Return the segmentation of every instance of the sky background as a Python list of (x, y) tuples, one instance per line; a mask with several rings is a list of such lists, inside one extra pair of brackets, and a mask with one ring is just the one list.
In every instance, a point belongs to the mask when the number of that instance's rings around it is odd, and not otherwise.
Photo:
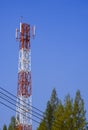
[[(36, 36), (34, 40), (31, 40), (32, 60), (32, 81), (33, 93), (32, 91), (33, 99), (33, 106), (34, 106), (43, 111), (45, 110), (47, 101), (50, 99), (51, 93), (53, 88), (55, 87), (59, 98), (64, 101), (65, 96), (69, 93), (73, 99), (78, 88), (79, 89), (84, 100), (85, 104), (85, 108), (87, 111), (86, 116), (88, 121), (88, 0), (13, 0), (15, 1), (9, 0), (1, 0), (0, 3), (0, 86), (1, 86), (15, 95), (17, 90), (18, 62), (19, 43), (15, 39), (15, 28), (19, 28), (20, 18), (23, 15), (23, 19), (22, 21), (36, 26)], [(16, 114), (14, 112), (5, 107), (0, 104), (0, 128), (1, 130), (4, 123), (9, 124), (11, 116)], [(33, 121), (33, 130), (36, 130), (37, 124)]]

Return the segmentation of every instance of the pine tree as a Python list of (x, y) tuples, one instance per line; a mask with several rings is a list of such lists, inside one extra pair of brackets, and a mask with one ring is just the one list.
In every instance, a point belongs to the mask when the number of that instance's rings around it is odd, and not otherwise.
[(10, 124), (8, 128), (8, 130), (14, 130), (11, 124)]
[(11, 121), (9, 125), (8, 130), (15, 130), (15, 125), (16, 121), (14, 116), (12, 116), (11, 119)]
[(73, 115), (74, 117), (73, 113), (74, 109), (73, 111), (73, 102), (69, 94), (65, 97), (64, 110), (64, 116), (65, 126), (63, 127), (65, 127), (69, 130), (74, 130), (73, 119)]
[(64, 107), (61, 101), (60, 100), (57, 108), (55, 112), (54, 113), (54, 119), (53, 123), (52, 130), (65, 130), (64, 127), (65, 123), (64, 118)]
[(82, 98), (81, 97), (81, 96), (79, 89), (76, 93), (75, 99), (74, 102), (74, 126), (75, 130), (84, 130), (85, 124), (86, 126), (86, 122), (85, 113), (86, 113), (84, 109), (84, 102)]
[(7, 128), (6, 124), (4, 124), (3, 129), (3, 130), (7, 130)]
[(51, 130), (53, 124), (54, 118), (54, 113), (57, 107), (58, 103), (58, 99), (57, 94), (55, 89), (53, 89), (51, 96), (50, 101), (47, 102), (47, 106), (46, 109), (43, 120), (41, 121), (40, 125), (37, 130)]

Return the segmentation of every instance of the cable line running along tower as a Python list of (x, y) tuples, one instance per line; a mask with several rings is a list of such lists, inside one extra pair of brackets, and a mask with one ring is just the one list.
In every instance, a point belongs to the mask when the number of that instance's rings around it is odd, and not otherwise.
[[(17, 97), (16, 107), (17, 105), (16, 109), (17, 113), (16, 111), (16, 126), (18, 129), (19, 130), (32, 130), (32, 84), (31, 67), (31, 46), (30, 42), (31, 34), (30, 36), (31, 32), (32, 29), (32, 37), (34, 37), (35, 31), (35, 27), (33, 27), (31, 28), (29, 24), (24, 23), (20, 23), (20, 30), (16, 29), (16, 38), (19, 42), (19, 53), (18, 70), (18, 80), (17, 95), (18, 99)], [(27, 105), (28, 104), (30, 105)]]

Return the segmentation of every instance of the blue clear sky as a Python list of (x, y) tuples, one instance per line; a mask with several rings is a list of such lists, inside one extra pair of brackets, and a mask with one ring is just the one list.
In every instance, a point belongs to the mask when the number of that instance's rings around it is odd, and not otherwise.
[[(73, 99), (78, 88), (79, 89), (84, 100), (85, 104), (85, 108), (87, 111), (86, 115), (88, 120), (88, 0), (31, 0), (17, 0), (13, 1), (11, 0), (7, 1), (3, 0), (4, 1), (0, 1), (0, 86), (2, 86), (6, 89), (12, 93), (16, 95), (17, 85), (18, 61), (18, 53), (19, 47), (18, 49), (19, 43), (15, 39), (15, 30), (18, 26), (19, 29), (20, 16), (23, 16), (23, 21), (31, 24), (32, 25), (36, 25), (36, 39), (31, 41), (32, 45), (32, 74), (33, 96), (33, 105), (43, 111), (45, 110), (46, 104), (51, 94), (53, 88), (55, 87), (57, 91), (58, 97), (63, 101), (65, 96), (69, 93)], [(16, 113), (12, 111), (1, 105), (0, 106), (0, 129), (4, 123), (10, 123), (10, 117)], [(36, 130), (37, 124), (33, 122), (33, 126), (34, 130)]]

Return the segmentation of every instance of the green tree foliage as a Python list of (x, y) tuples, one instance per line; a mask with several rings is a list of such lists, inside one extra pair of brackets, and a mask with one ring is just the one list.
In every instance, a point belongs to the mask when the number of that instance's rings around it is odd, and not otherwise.
[(74, 100), (69, 96), (71, 95), (68, 95), (66, 96), (63, 104), (62, 103), (57, 97), (56, 90), (54, 89), (51, 96), (50, 101), (48, 101), (45, 113), (45, 115), (39, 126), (37, 130), (87, 130), (84, 128), (87, 128), (86, 125), (87, 122), (86, 122), (84, 106), (84, 102), (82, 98), (79, 89), (76, 93)]
[(79, 89), (76, 93), (75, 99), (74, 102), (74, 122), (75, 130), (83, 130), (86, 124), (86, 122), (85, 113), (86, 113), (84, 109), (84, 102), (82, 98), (81, 99), (81, 95)]
[[(56, 111), (55, 112), (55, 116), (54, 114), (55, 119), (54, 124), (52, 128), (52, 130), (63, 130), (61, 129), (65, 130), (68, 129), (69, 130), (73, 130), (74, 129), (73, 126), (73, 122), (72, 117), (73, 111), (72, 100), (68, 94), (65, 98), (64, 106), (61, 101), (58, 106)], [(55, 124), (59, 124), (58, 125), (56, 128)]]
[(67, 127), (68, 130), (74, 130), (73, 119), (73, 110), (74, 112), (73, 107), (73, 102), (70, 96), (71, 95), (67, 95), (65, 99), (64, 107), (65, 113), (64, 114), (65, 126), (63, 127)]
[(4, 124), (3, 129), (3, 130), (7, 130), (7, 128), (6, 124)]
[(64, 122), (65, 124), (64, 119), (64, 108), (61, 102), (58, 104), (58, 106), (54, 114), (54, 118), (55, 120), (53, 122), (52, 130), (58, 130), (56, 129), (60, 130), (64, 130)]
[(41, 121), (40, 125), (37, 130), (51, 130), (53, 124), (54, 118), (54, 113), (57, 107), (58, 103), (58, 99), (57, 94), (55, 89), (53, 89), (51, 96), (50, 101), (47, 102), (47, 106), (46, 109), (43, 120)]
[(14, 130), (11, 124), (10, 124), (8, 128), (8, 130)]
[(12, 116), (11, 119), (11, 121), (9, 125), (8, 130), (15, 130), (15, 125), (16, 121), (14, 116)]

